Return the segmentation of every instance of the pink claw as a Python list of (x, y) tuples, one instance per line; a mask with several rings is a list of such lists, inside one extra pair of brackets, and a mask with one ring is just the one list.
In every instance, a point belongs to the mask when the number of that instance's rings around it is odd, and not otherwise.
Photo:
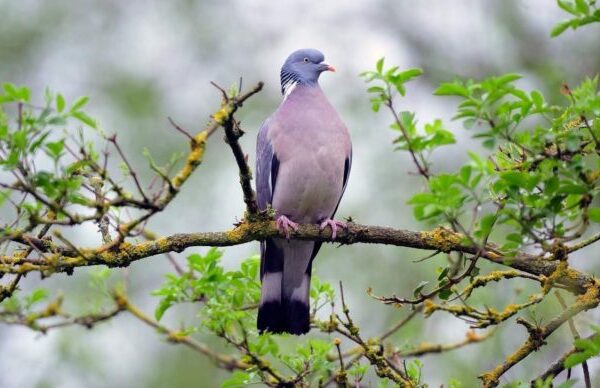
[(320, 229), (323, 230), (328, 226), (332, 229), (331, 240), (335, 240), (337, 233), (337, 228), (340, 227), (344, 229), (347, 229), (347, 223), (342, 221), (331, 219), (327, 219), (320, 224)]
[(277, 227), (280, 232), (285, 234), (286, 237), (289, 241), (290, 237), (290, 232), (289, 230), (290, 228), (297, 232), (299, 225), (299, 224), (292, 221), (284, 215), (282, 215), (277, 217), (276, 222)]

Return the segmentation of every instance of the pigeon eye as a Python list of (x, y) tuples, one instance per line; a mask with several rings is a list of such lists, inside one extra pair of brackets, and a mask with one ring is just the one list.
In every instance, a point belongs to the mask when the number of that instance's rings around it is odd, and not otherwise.
[(308, 63), (309, 62), (309, 58), (306, 57), (302, 60), (306, 63)]

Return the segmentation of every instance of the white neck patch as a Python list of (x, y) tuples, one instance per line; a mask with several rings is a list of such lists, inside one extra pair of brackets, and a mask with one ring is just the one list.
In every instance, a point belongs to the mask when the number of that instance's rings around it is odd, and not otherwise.
[(295, 88), (297, 86), (298, 82), (294, 81), (290, 81), (285, 84), (283, 88), (284, 92), (283, 101), (287, 100), (286, 99), (291, 93)]

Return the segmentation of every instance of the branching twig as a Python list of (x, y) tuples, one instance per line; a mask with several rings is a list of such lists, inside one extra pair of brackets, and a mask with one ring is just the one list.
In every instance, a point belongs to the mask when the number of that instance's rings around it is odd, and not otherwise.
[(129, 312), (135, 317), (147, 325), (154, 328), (159, 332), (165, 335), (168, 341), (175, 343), (180, 343), (206, 356), (225, 369), (230, 370), (237, 369), (246, 370), (249, 365), (235, 358), (215, 352), (208, 346), (195, 340), (188, 335), (181, 332), (171, 330), (153, 320), (132, 304), (124, 294), (118, 292), (114, 294), (115, 300), (120, 307)]
[[(553, 378), (557, 376), (566, 369), (565, 364), (566, 359), (571, 355), (582, 351), (575, 347), (565, 353), (555, 362), (546, 369), (546, 371), (531, 381), (532, 386), (537, 381), (545, 381), (549, 378)], [(596, 333), (585, 338), (585, 340), (592, 341), (597, 339), (600, 335), (600, 334)]]
[(245, 100), (262, 89), (264, 83), (260, 82), (247, 93), (240, 96), (229, 96), (224, 89), (213, 83), (212, 84), (220, 90), (223, 96), (223, 102), (220, 110), (212, 117), (224, 128), (226, 140), (232, 151), (239, 169), (240, 183), (242, 189), (248, 215), (253, 217), (258, 211), (258, 207), (254, 191), (251, 184), (252, 176), (251, 170), (247, 162), (247, 158), (237, 140), (243, 135), (243, 131), (239, 127), (239, 123), (235, 120), (233, 115), (238, 108), (242, 106)]
[[(578, 297), (576, 302), (569, 307), (553, 319), (545, 326), (532, 328), (528, 326), (529, 337), (514, 353), (507, 357), (505, 361), (490, 371), (480, 376), (484, 387), (494, 387), (498, 385), (500, 377), (507, 371), (526, 357), (533, 352), (537, 350), (545, 343), (545, 339), (550, 336), (553, 332), (569, 319), (581, 312), (593, 308), (597, 307), (600, 301), (600, 285), (597, 281), (590, 285), (586, 293)], [(521, 319), (520, 323), (525, 323)]]
[[(582, 367), (584, 378), (586, 388), (591, 388), (591, 382), (589, 370), (587, 362), (583, 360)], [(576, 340), (580, 338), (580, 335), (576, 327), (572, 317), (568, 318), (568, 325), (574, 339)], [(568, 307), (564, 299), (558, 291), (555, 291), (555, 295), (564, 311), (568, 308)]]
[(128, 170), (128, 172), (132, 177), (140, 195), (142, 196), (145, 202), (149, 203), (150, 199), (146, 195), (138, 179), (137, 174), (135, 170), (129, 162), (116, 139), (116, 134), (106, 139), (113, 144), (118, 153), (125, 164)]

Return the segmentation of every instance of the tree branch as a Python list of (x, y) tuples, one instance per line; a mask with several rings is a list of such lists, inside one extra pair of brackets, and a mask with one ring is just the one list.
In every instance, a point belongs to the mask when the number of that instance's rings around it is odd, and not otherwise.
[[(180, 252), (187, 248), (197, 246), (229, 246), (238, 245), (271, 237), (283, 237), (272, 220), (262, 219), (253, 221), (244, 221), (232, 230), (221, 232), (207, 232), (176, 234), (151, 241), (134, 244), (126, 242), (114, 247), (80, 248), (78, 253), (67, 247), (62, 247), (56, 251), (48, 250), (49, 243), (39, 244), (39, 250), (50, 253), (44, 257), (28, 259), (21, 257), (18, 251), (12, 255), (0, 255), (0, 273), (55, 272), (70, 272), (77, 267), (105, 264), (111, 267), (124, 267), (135, 261), (167, 252)], [(466, 244), (462, 235), (441, 227), (428, 231), (414, 231), (349, 223), (347, 229), (338, 231), (336, 238), (332, 240), (330, 229), (322, 230), (316, 225), (301, 225), (298, 230), (291, 233), (291, 239), (318, 241), (345, 244), (366, 243), (390, 245), (445, 252), (454, 251), (478, 255), (478, 248)], [(584, 293), (596, 278), (565, 266), (559, 267), (559, 262), (522, 253), (514, 257), (505, 257), (490, 243), (485, 250), (479, 251), (481, 257), (498, 264), (508, 266), (538, 276), (542, 275), (555, 278), (554, 282), (578, 294)], [(21, 242), (24, 238), (15, 234), (13, 241)]]
[(497, 386), (502, 375), (512, 367), (545, 344), (545, 339), (549, 337), (553, 332), (572, 317), (583, 311), (597, 307), (600, 302), (600, 282), (596, 280), (588, 289), (585, 294), (581, 295), (577, 298), (576, 302), (553, 319), (546, 325), (542, 327), (535, 327), (519, 318), (517, 322), (524, 324), (529, 332), (529, 337), (514, 353), (508, 356), (504, 362), (496, 367), (492, 370), (480, 376), (484, 387), (488, 388)]
[(244, 153), (238, 141), (238, 140), (244, 133), (233, 116), (237, 109), (242, 106), (244, 101), (261, 90), (263, 86), (263, 82), (259, 82), (256, 86), (246, 93), (240, 96), (235, 95), (231, 96), (226, 93), (224, 89), (213, 83), (214, 86), (221, 90), (223, 97), (223, 102), (220, 110), (213, 115), (213, 119), (223, 127), (225, 132), (225, 138), (231, 149), (239, 169), (240, 183), (243, 193), (243, 199), (246, 205), (248, 215), (254, 215), (258, 213), (258, 207), (254, 191), (251, 183), (252, 177), (252, 173), (247, 161), (247, 157)]
[(113, 296), (117, 304), (121, 309), (129, 312), (136, 318), (166, 336), (169, 342), (182, 344), (206, 356), (218, 365), (228, 370), (239, 369), (243, 370), (247, 369), (250, 365), (233, 357), (215, 352), (208, 346), (195, 340), (185, 333), (171, 330), (153, 320), (132, 304), (131, 304), (126, 295), (120, 292), (116, 292)]
[[(531, 381), (532, 387), (536, 381), (546, 381), (550, 377), (553, 379), (566, 369), (564, 364), (567, 358), (572, 354), (578, 353), (582, 351), (574, 347), (565, 353), (556, 361), (546, 369), (546, 371)], [(600, 335), (596, 333), (585, 338), (587, 340), (593, 340)]]

